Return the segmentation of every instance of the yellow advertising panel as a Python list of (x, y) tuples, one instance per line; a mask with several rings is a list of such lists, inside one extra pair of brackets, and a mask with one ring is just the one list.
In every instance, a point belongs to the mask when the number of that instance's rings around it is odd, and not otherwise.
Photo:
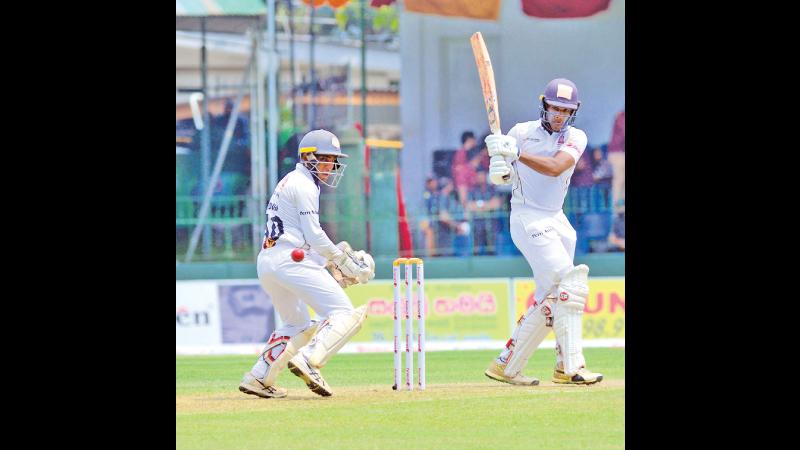
[[(506, 340), (510, 336), (509, 321), (509, 289), (508, 279), (486, 279), (482, 280), (458, 279), (425, 280), (426, 341)], [(355, 307), (368, 304), (368, 316), (361, 331), (353, 338), (351, 342), (393, 342), (393, 286), (391, 280), (380, 280), (364, 285), (356, 285), (349, 287), (346, 291)], [(416, 301), (418, 289), (415, 279), (412, 286), (414, 310), (414, 329), (416, 334), (418, 324), (416, 317)], [(403, 283), (402, 290), (405, 297), (405, 287)], [(403, 334), (405, 331), (405, 321), (403, 321)], [(401, 314), (405, 311), (401, 305)]]
[[(624, 277), (599, 277), (589, 279), (589, 295), (584, 309), (583, 322), (583, 339), (616, 338), (625, 338), (625, 292)], [(534, 295), (535, 283), (529, 279), (514, 279), (515, 305), (515, 316), (517, 320), (534, 302)], [(554, 339), (552, 331), (546, 339)]]

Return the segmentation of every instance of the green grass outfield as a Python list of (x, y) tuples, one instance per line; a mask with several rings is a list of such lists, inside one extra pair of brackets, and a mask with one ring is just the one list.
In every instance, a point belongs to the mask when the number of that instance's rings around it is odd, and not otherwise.
[(514, 386), (490, 380), (482, 373), (498, 351), (452, 351), (427, 353), (427, 390), (392, 391), (392, 353), (341, 354), (334, 357), (322, 371), (335, 393), (326, 398), (315, 395), (288, 370), (279, 375), (278, 385), (289, 389), (288, 398), (264, 399), (239, 392), (237, 387), (243, 373), (251, 368), (256, 356), (176, 356), (176, 448), (296, 449), (355, 448), (388, 449), (483, 449), (516, 448), (601, 449), (624, 448), (624, 375), (625, 353), (623, 348), (585, 348), (584, 353), (590, 369), (605, 374), (603, 382), (590, 386), (564, 386), (551, 383), (554, 355), (551, 349), (538, 350), (524, 372), (543, 381), (537, 387)]

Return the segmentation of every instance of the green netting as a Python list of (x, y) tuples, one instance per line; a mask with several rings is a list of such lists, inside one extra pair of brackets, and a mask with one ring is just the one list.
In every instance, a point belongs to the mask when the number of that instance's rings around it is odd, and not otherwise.
[[(346, 240), (356, 249), (366, 249), (374, 256), (396, 256), (398, 252), (397, 194), (395, 172), (397, 168), (398, 149), (372, 149), (370, 157), (370, 171), (366, 174), (363, 141), (355, 131), (342, 131), (339, 136), (343, 152), (349, 155), (345, 175), (336, 189), (325, 188), (320, 198), (321, 218), (324, 227), (335, 241)], [(365, 195), (365, 176), (369, 176), (370, 196)]]
[(398, 210), (396, 184), (396, 172), (398, 165), (398, 149), (388, 149), (372, 148), (370, 156), (370, 182), (371, 190), (369, 200), (368, 214), (370, 223), (370, 233), (371, 253), (376, 256), (384, 256), (397, 257), (399, 253), (398, 236)]
[(364, 155), (363, 142), (355, 130), (345, 130), (338, 134), (342, 151), (350, 157), (346, 159), (347, 167), (337, 189), (325, 188), (320, 198), (321, 220), (332, 239), (336, 241), (346, 240), (356, 249), (367, 249), (366, 214), (366, 203), (364, 189)]

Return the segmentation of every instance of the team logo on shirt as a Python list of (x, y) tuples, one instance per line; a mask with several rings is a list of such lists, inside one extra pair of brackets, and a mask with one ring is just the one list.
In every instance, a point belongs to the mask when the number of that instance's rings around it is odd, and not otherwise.
[(564, 134), (561, 134), (557, 142), (558, 145), (564, 144), (565, 140), (565, 138)]
[(562, 301), (566, 301), (569, 299), (569, 295), (566, 291), (562, 291), (560, 294), (559, 299)]

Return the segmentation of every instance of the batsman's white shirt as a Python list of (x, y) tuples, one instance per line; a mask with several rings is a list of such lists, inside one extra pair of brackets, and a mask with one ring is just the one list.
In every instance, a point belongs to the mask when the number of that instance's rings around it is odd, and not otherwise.
[[(275, 332), (279, 335), (292, 337), (306, 327), (310, 320), (308, 305), (323, 319), (336, 312), (353, 310), (352, 304), (343, 290), (324, 267), (327, 259), (341, 252), (328, 237), (319, 224), (319, 200), (320, 190), (310, 171), (298, 162), (295, 170), (286, 175), (277, 185), (267, 206), (267, 227), (263, 244), (257, 260), (257, 272), (261, 285), (269, 295), (283, 322), (283, 326)], [(291, 257), (291, 252), (298, 247), (303, 247), (307, 255), (301, 262), (295, 262)]]
[[(574, 171), (575, 164), (557, 177), (544, 175), (523, 164), (519, 161), (515, 161), (514, 165), (517, 172), (517, 178), (513, 185), (511, 202), (512, 210), (516, 206), (529, 206), (536, 209), (556, 212), (562, 209), (571, 177)], [(567, 128), (566, 132), (549, 134), (541, 125), (541, 120), (516, 124), (507, 134), (514, 137), (521, 152), (538, 156), (553, 157), (558, 151), (563, 151), (571, 155), (576, 163), (583, 153), (587, 144), (586, 134), (581, 130), (574, 127)]]
[[(532, 269), (536, 286), (535, 299), (540, 302), (556, 288), (562, 276), (572, 269), (577, 235), (562, 210), (564, 201), (575, 164), (557, 177), (544, 175), (518, 161), (514, 161), (516, 177), (512, 187), (510, 226), (512, 240), (525, 257)], [(541, 125), (541, 120), (516, 124), (507, 134), (516, 138), (521, 153), (552, 157), (561, 150), (570, 154), (576, 163), (583, 153), (587, 144), (586, 133), (572, 126), (563, 133), (549, 134)]]

